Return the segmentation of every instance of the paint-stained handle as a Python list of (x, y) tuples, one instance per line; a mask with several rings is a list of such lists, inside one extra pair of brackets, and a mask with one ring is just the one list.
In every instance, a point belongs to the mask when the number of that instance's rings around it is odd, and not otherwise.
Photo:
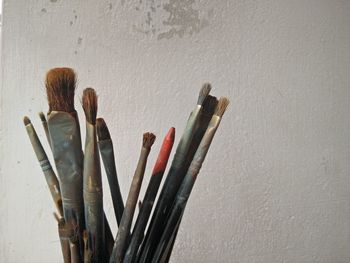
[(34, 151), (38, 160), (45, 177), (48, 186), (53, 200), (56, 208), (60, 216), (63, 216), (63, 212), (61, 195), (59, 182), (57, 177), (49, 161), (46, 153), (40, 141), (38, 136), (32, 123), (29, 123), (25, 126)]

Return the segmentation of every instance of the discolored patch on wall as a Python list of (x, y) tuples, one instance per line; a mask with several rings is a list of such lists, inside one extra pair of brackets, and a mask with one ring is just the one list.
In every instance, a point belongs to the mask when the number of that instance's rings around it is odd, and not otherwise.
[(140, 0), (134, 4), (133, 9), (136, 14), (137, 19), (133, 26), (133, 31), (147, 35), (154, 36), (159, 40), (177, 37), (191, 36), (200, 32), (204, 28), (208, 26), (214, 11), (213, 9), (205, 10), (200, 10), (195, 0), (169, 0), (165, 2), (161, 2), (153, 0)]

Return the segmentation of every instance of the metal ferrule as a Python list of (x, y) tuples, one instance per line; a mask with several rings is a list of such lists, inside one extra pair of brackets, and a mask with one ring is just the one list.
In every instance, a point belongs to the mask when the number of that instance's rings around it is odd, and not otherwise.
[[(53, 111), (48, 114), (48, 124), (51, 140), (51, 144), (57, 170), (60, 178), (62, 198), (64, 210), (68, 211), (72, 209), (76, 212), (79, 218), (83, 216), (82, 175), (83, 157), (81, 147), (80, 134), (76, 119), (76, 114), (72, 114), (65, 112)], [(67, 222), (72, 218), (67, 218), (66, 211), (65, 213), (65, 218)]]
[(104, 222), (103, 201), (103, 197), (101, 173), (95, 126), (88, 122), (86, 122), (86, 136), (84, 160), (84, 170), (83, 181), (84, 185), (83, 189), (84, 207), (86, 228), (89, 235), (89, 241), (95, 241), (89, 244), (93, 254), (93, 262), (101, 262), (104, 250)]

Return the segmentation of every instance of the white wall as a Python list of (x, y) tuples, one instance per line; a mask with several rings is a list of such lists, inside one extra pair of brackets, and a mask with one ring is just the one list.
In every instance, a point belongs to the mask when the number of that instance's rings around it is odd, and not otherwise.
[[(177, 143), (189, 113), (193, 107), (201, 84), (206, 81), (212, 82), (214, 95), (227, 95), (232, 101), (215, 138), (189, 202), (174, 251), (172, 262), (296, 262), (350, 262), (350, 2), (338, 0), (254, 1), (164, 0), (119, 1), (36, 0), (5, 0), (3, 8), (3, 86), (1, 92), (0, 256), (2, 262), (61, 262), (59, 243), (52, 214), (53, 208), (48, 190), (22, 124), (23, 114), (31, 117), (41, 137), (45, 141), (36, 112), (47, 109), (43, 81), (45, 73), (49, 68), (62, 65), (74, 67), (79, 75), (79, 97), (84, 87), (91, 85), (99, 91), (100, 113), (109, 122), (116, 147), (118, 169), (123, 194), (126, 195), (137, 159), (142, 133), (148, 130), (156, 133), (159, 137), (149, 159), (154, 161), (162, 137), (171, 125), (177, 128)], [(106, 194), (108, 217), (113, 220), (110, 199)], [(171, 14), (178, 18), (178, 24), (168, 19)], [(144, 181), (148, 182), (150, 165)], [(80, 109), (78, 98), (76, 105)]]

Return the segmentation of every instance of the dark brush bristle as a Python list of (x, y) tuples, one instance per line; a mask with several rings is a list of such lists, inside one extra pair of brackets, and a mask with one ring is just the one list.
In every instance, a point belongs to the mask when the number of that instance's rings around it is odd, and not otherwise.
[(31, 121), (26, 115), (23, 119), (24, 124), (25, 126), (31, 124)]
[(46, 118), (44, 113), (43, 112), (39, 112), (39, 116), (42, 122), (46, 122)]
[(224, 97), (221, 97), (219, 100), (218, 104), (215, 110), (215, 113), (214, 114), (220, 117), (222, 117), (229, 103), (229, 102), (228, 98)]
[(49, 111), (56, 111), (73, 112), (75, 111), (74, 104), (74, 97), (76, 85), (76, 76), (74, 70), (70, 68), (54, 68), (47, 72), (46, 77), (45, 85), (46, 87), (47, 97), (49, 105)]
[(143, 134), (143, 147), (146, 148), (151, 148), (156, 138), (156, 136), (152, 133), (151, 133), (148, 132)]
[(200, 91), (197, 103), (197, 105), (202, 105), (209, 94), (211, 90), (211, 84), (209, 83), (204, 83)]
[(86, 88), (83, 92), (82, 101), (82, 105), (85, 113), (86, 119), (88, 122), (94, 125), (96, 124), (97, 108), (97, 96), (95, 90), (92, 88)]
[(203, 113), (206, 114), (211, 114), (211, 116), (214, 112), (218, 103), (217, 97), (209, 95), (208, 96), (205, 100), (203, 104)]
[(97, 118), (96, 122), (97, 134), (99, 141), (108, 140), (112, 139), (111, 138), (110, 133), (106, 124), (103, 118)]

